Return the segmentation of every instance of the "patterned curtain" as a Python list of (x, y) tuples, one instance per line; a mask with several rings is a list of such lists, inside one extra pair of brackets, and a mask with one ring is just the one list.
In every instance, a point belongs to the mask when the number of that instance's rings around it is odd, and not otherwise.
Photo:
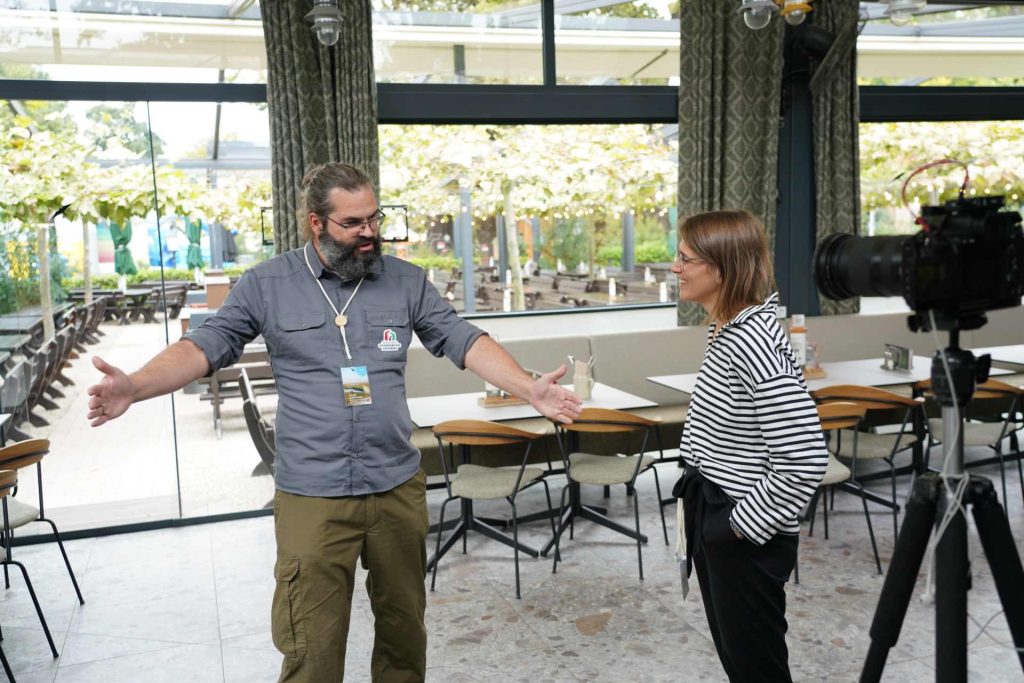
[(296, 222), (296, 203), (299, 184), (305, 172), (314, 165), (334, 161), (350, 163), (365, 170), (379, 188), (376, 87), (373, 64), (371, 0), (340, 0), (339, 5), (344, 18), (340, 38), (335, 46), (325, 48), (317, 40), (304, 16), (312, 9), (312, 0), (260, 0), (268, 61), (268, 99), (271, 133), (273, 205), (276, 252), (281, 253), (301, 246), (302, 238)]
[[(679, 216), (684, 217), (705, 211), (723, 209), (745, 209), (764, 221), (773, 250), (777, 196), (777, 163), (783, 53), (783, 22), (776, 17), (764, 30), (749, 30), (736, 10), (737, 2), (703, 1), (681, 4), (681, 32), (679, 106)], [(698, 303), (679, 302), (677, 319), (680, 326), (700, 324), (706, 314)]]
[[(831, 0), (815, 3), (812, 16), (815, 25), (832, 33), (836, 38), (826, 57), (818, 65), (810, 84), (812, 94), (816, 196), (816, 240), (820, 242), (827, 235), (838, 233), (858, 234), (860, 221), (859, 168), (859, 107), (856, 74), (856, 41), (858, 33), (859, 0)], [(859, 313), (859, 298), (834, 301), (819, 296), (821, 313), (827, 315)]]

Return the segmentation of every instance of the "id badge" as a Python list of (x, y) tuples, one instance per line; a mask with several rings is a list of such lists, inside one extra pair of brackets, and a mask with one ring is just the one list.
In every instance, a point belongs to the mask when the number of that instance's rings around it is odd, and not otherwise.
[(372, 398), (367, 366), (347, 366), (340, 369), (345, 402), (345, 406), (372, 405)]

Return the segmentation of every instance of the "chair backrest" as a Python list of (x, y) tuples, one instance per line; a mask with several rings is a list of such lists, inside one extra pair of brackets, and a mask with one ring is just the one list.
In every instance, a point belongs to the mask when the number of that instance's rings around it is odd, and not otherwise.
[(867, 411), (864, 407), (852, 402), (836, 402), (817, 405), (817, 410), (823, 431), (854, 428), (862, 421)]
[(833, 385), (813, 391), (811, 395), (817, 403), (851, 402), (861, 406), (867, 410), (891, 410), (895, 408), (913, 408), (923, 403), (923, 399), (916, 399), (907, 397), (875, 387), (855, 385)]
[(531, 441), (544, 435), (543, 431), (537, 432), (527, 431), (505, 424), (481, 420), (465, 419), (446, 421), (434, 426), (432, 431), (442, 442), (454, 445), (506, 445)]
[(46, 439), (30, 439), (25, 441), (15, 442), (0, 449), (0, 470), (18, 470), (38, 463), (49, 452), (50, 442)]
[(28, 394), (26, 383), (26, 373), (30, 370), (26, 360), (21, 360), (16, 362), (4, 376), (2, 389), (0, 389), (0, 411), (7, 413), (14, 413), (25, 401)]
[(276, 458), (276, 445), (271, 434), (271, 430), (255, 402), (255, 395), (252, 389), (251, 382), (244, 367), (240, 372), (239, 383), (240, 393), (243, 399), (243, 414), (245, 418), (248, 431), (260, 457), (272, 474), (274, 470), (274, 462)]
[(596, 408), (583, 408), (580, 414), (571, 424), (556, 423), (559, 428), (566, 431), (593, 433), (621, 433), (650, 428), (659, 424), (661, 419), (650, 419), (624, 411), (612, 409)]
[(18, 479), (18, 474), (16, 470), (0, 470), (0, 499), (8, 496), (17, 485)]

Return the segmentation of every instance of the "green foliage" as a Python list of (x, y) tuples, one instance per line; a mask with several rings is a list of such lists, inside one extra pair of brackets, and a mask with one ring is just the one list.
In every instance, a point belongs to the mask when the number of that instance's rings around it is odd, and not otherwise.
[[(666, 244), (662, 242), (644, 242), (635, 246), (635, 262), (639, 264), (650, 263), (663, 263), (671, 261), (673, 257)], [(621, 264), (623, 250), (621, 244), (603, 246), (597, 253), (596, 261), (598, 265), (607, 266), (617, 266)]]
[(411, 257), (406, 260), (424, 269), (449, 270), (460, 265), (462, 260), (449, 256), (420, 256), (416, 257)]
[[(90, 108), (86, 113), (86, 118), (93, 124), (86, 134), (97, 150), (110, 151), (122, 149), (142, 157), (150, 157), (149, 138), (149, 127), (146, 122), (136, 120), (134, 114), (134, 102), (124, 102), (117, 105), (103, 104)], [(153, 134), (153, 146), (155, 155), (160, 155), (163, 150), (163, 142), (160, 136)]]
[[(15, 312), (28, 306), (40, 304), (39, 271), (35, 237), (9, 228), (3, 230), (0, 242), (0, 314)], [(67, 264), (65, 259), (58, 254), (51, 243), (50, 257), (51, 273), (51, 291), (56, 300), (63, 296), (63, 279), (67, 274)]]

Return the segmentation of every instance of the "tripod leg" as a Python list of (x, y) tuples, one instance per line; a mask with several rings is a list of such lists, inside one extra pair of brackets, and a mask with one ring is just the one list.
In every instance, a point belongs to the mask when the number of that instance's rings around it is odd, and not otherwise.
[[(935, 554), (935, 586), (936, 592), (935, 613), (936, 635), (936, 682), (941, 683), (967, 680), (967, 595), (969, 575), (969, 565), (967, 555), (967, 526), (963, 508), (956, 510), (945, 531), (937, 543)], [(952, 491), (946, 491), (946, 505), (953, 505)]]
[[(973, 505), (972, 511), (985, 554), (991, 568), (993, 577), (1016, 648), (1024, 648), (1024, 593), (1019, 589), (1024, 583), (1024, 568), (1017, 553), (1009, 524), (1001, 505), (995, 497), (992, 485), (988, 480), (972, 480), (970, 494)], [(1018, 655), (1024, 670), (1024, 652), (1018, 651)]]
[(877, 683), (880, 679), (889, 650), (897, 643), (902, 625), (936, 516), (936, 502), (942, 481), (933, 473), (926, 473), (917, 479), (913, 492), (906, 506), (902, 531), (896, 543), (870, 630), (871, 642), (860, 679), (861, 683)]

